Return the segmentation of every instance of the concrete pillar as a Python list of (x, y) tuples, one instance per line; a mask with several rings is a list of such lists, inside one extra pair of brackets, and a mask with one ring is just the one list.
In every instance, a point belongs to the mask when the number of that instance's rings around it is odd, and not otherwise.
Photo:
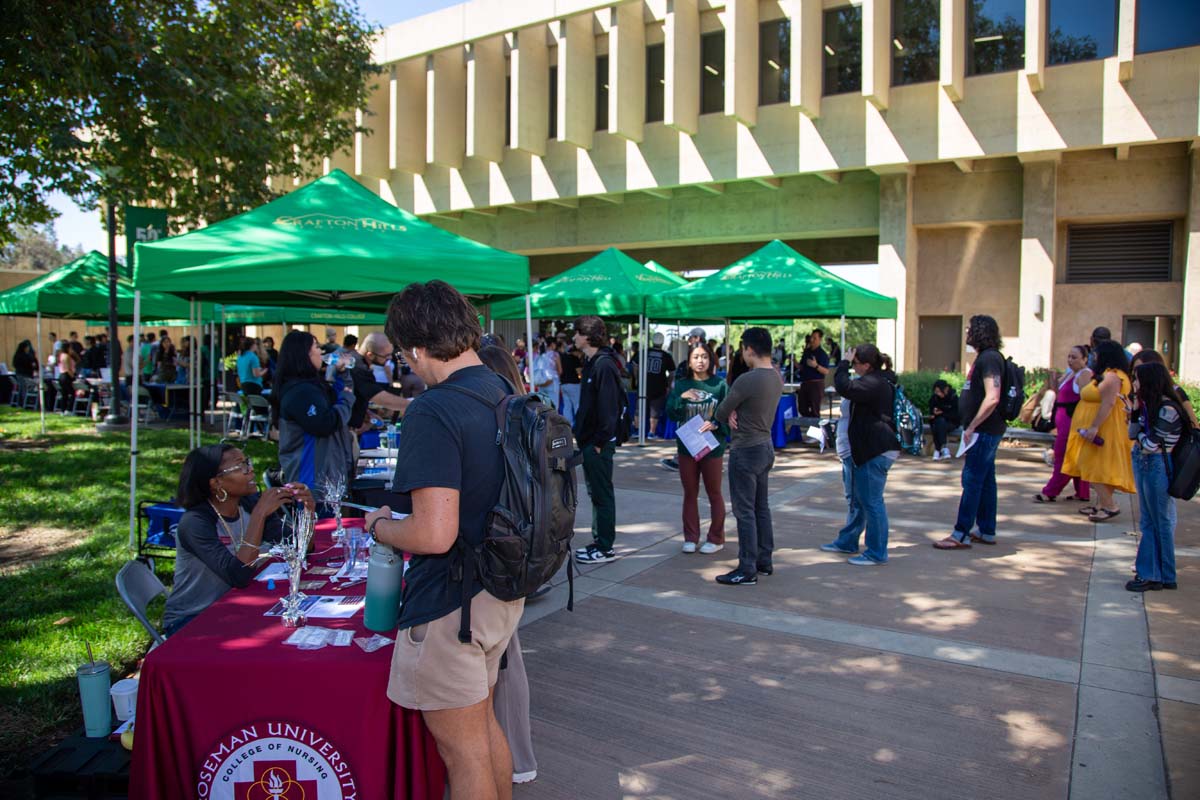
[(645, 60), (645, 29), (642, 0), (612, 8), (609, 35), (609, 132), (636, 142), (642, 142), (645, 117)]
[(366, 108), (356, 111), (356, 122), (358, 127), (370, 129), (369, 133), (359, 131), (354, 134), (354, 174), (359, 177), (368, 175), (385, 179), (389, 174), (391, 169), (389, 156), (391, 91), (391, 77), (389, 73), (379, 77), (379, 82), (371, 91), (368, 97)]
[(885, 110), (888, 106), (891, 71), (892, 45), (892, 0), (863, 0), (862, 7), (862, 95), (880, 110)]
[(389, 148), (391, 169), (414, 174), (423, 173), (426, 165), (426, 104), (427, 82), (425, 57), (393, 64), (390, 85), (390, 107), (388, 123)]
[(1137, 0), (1119, 0), (1117, 49), (1116, 53), (1118, 61), (1118, 77), (1121, 82), (1129, 81), (1133, 76), (1133, 65), (1135, 50), (1137, 15)]
[(464, 48), (460, 45), (431, 54), (427, 60), (427, 113), (426, 162), (452, 168), (462, 168), (466, 145), (466, 68)]
[(596, 56), (592, 14), (588, 13), (556, 22), (552, 26), (558, 43), (557, 50), (557, 135), (558, 141), (569, 142), (585, 149), (591, 149), (596, 122), (595, 101), (596, 79)]
[(964, 95), (966, 43), (966, 0), (941, 0), (940, 25), (939, 69), (941, 86), (952, 101), (962, 100)]
[(791, 68), (790, 103), (807, 116), (814, 119), (820, 117), (821, 99), (823, 91), (823, 60), (822, 55), (823, 19), (823, 0), (785, 0), (781, 4), (791, 20), (790, 58)]
[(506, 86), (506, 69), (503, 37), (495, 37), (474, 42), (469, 45), (467, 63), (466, 156), (497, 163), (504, 157), (506, 112), (505, 104)]
[(548, 135), (549, 91), (548, 52), (545, 25), (537, 25), (514, 32), (511, 56), (511, 120), (512, 128), (510, 138), (513, 147), (538, 156), (545, 156)]
[(696, 0), (674, 0), (669, 6), (664, 25), (665, 43), (665, 77), (664, 124), (693, 136), (698, 130), (700, 79), (699, 15)]
[(1185, 225), (1186, 247), (1183, 281), (1183, 306), (1181, 324), (1181, 339), (1179, 357), (1179, 372), (1182, 377), (1190, 381), (1200, 380), (1200, 150), (1193, 148), (1190, 155), (1189, 186), (1189, 203)]
[(880, 292), (897, 299), (897, 321), (879, 320), (877, 330), (877, 344), (883, 352), (892, 354), (897, 373), (917, 366), (917, 240), (912, 217), (912, 176), (906, 172), (881, 175), (879, 187), (879, 233), (878, 256)]
[(758, 0), (727, 0), (725, 16), (725, 115), (732, 117), (748, 126), (753, 127), (757, 120), (759, 69), (759, 27)]
[(1056, 160), (1024, 163), (1022, 229), (1018, 316), (1018, 331), (1002, 331), (1006, 344), (1005, 352), (1026, 367), (1048, 367), (1056, 364), (1052, 338), (1057, 245), (1056, 194), (1058, 165)]
[(1044, 89), (1044, 77), (1046, 66), (1046, 44), (1048, 17), (1047, 8), (1047, 0), (1026, 0), (1025, 61), (1025, 73), (1029, 84), (1034, 93)]

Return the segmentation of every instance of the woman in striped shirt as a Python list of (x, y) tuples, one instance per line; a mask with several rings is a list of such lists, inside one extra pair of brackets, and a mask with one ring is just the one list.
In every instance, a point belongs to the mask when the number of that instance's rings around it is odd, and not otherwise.
[(1174, 547), (1175, 516), (1173, 512), (1174, 499), (1166, 492), (1172, 473), (1171, 454), (1181, 436), (1191, 426), (1173, 393), (1173, 382), (1164, 365), (1151, 362), (1140, 364), (1134, 371), (1133, 392), (1129, 405), (1129, 436), (1133, 441), (1133, 468), (1140, 507), (1140, 538), (1135, 564), (1137, 576), (1126, 584), (1126, 589), (1135, 592), (1177, 589)]

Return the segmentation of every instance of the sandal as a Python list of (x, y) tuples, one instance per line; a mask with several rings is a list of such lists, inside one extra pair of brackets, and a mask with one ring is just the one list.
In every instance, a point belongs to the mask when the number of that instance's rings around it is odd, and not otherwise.
[(1120, 513), (1120, 509), (1112, 510), (1098, 508), (1096, 512), (1089, 516), (1089, 520), (1096, 523), (1103, 522), (1113, 518)]
[(945, 550), (971, 549), (972, 545), (965, 542), (961, 542), (951, 536), (939, 541), (932, 543), (934, 549)]
[(1057, 497), (1047, 496), (1041, 493), (1037, 493), (1039, 494), (1035, 494), (1033, 498), (1035, 502), (1042, 503), (1051, 503), (1057, 501)]
[(1093, 506), (1085, 506), (1079, 509), (1078, 508), (1078, 513), (1089, 516), (1093, 515), (1099, 512), (1101, 510), (1097, 507)]

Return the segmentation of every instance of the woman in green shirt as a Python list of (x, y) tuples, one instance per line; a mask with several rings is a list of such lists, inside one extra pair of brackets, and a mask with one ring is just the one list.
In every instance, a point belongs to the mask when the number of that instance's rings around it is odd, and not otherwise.
[[(698, 549), (700, 534), (698, 507), (699, 484), (702, 477), (711, 508), (711, 519), (706, 541), (698, 550), (705, 554), (715, 553), (724, 547), (725, 504), (722, 494), (723, 455), (729, 431), (727, 426), (719, 425), (714, 434), (720, 445), (697, 462), (681, 443), (677, 442), (679, 473), (684, 492), (682, 513), (685, 540), (682, 552), (693, 553)], [(716, 407), (727, 395), (728, 385), (714, 376), (716, 360), (708, 344), (700, 341), (689, 350), (687, 378), (676, 378), (667, 401), (666, 412), (670, 419), (681, 425), (696, 415), (713, 422)]]

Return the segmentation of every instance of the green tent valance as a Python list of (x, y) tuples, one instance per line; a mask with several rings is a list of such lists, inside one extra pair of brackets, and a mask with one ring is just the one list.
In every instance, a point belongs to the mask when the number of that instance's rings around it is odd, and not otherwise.
[[(109, 311), (108, 258), (97, 251), (91, 251), (80, 258), (27, 282), (0, 292), (0, 315), (33, 316), (39, 313), (51, 317), (71, 319), (107, 319)], [(148, 321), (189, 318), (190, 302), (170, 294), (143, 293), (141, 300), (141, 317)], [(129, 279), (119, 276), (117, 287), (118, 318), (127, 322), (133, 318), (133, 288)]]
[(799, 318), (858, 318), (891, 319), (896, 318), (896, 300), (864, 289), (829, 272), (780, 241), (774, 241), (712, 275), (647, 299), (648, 314), (654, 318), (771, 320)]
[(383, 312), (392, 295), (411, 282), (441, 278), (466, 295), (486, 299), (524, 294), (529, 286), (528, 259), (447, 232), (381, 199), (342, 171), (335, 171), (263, 206), (187, 234), (136, 245), (134, 283), (137, 289), (198, 296), (218, 302), (274, 306), (320, 307)]
[[(533, 318), (568, 318), (588, 313), (607, 318), (633, 318), (643, 313), (646, 298), (686, 284), (684, 278), (653, 262), (643, 265), (614, 247), (608, 249), (554, 277), (533, 286), (530, 291), (530, 304)], [(491, 314), (494, 319), (523, 319), (525, 315), (524, 297), (492, 304)]]

